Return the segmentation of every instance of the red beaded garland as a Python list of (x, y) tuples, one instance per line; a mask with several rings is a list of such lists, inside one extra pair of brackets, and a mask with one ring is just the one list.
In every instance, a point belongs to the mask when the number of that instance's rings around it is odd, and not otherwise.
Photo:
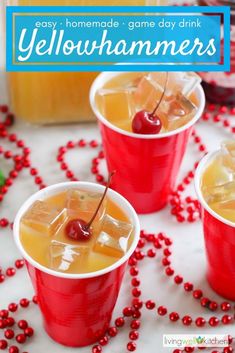
[[(138, 249), (143, 249), (149, 241), (155, 247), (147, 249), (146, 253), (140, 250), (136, 250), (133, 256), (129, 261), (130, 268), (132, 290), (132, 294), (134, 298), (132, 302), (133, 307), (128, 307), (124, 316), (137, 318), (141, 316), (140, 310), (143, 305), (143, 301), (138, 298), (141, 294), (140, 285), (140, 280), (136, 277), (139, 273), (138, 262), (146, 257), (153, 258), (156, 256), (156, 249), (164, 248), (163, 253), (162, 263), (165, 268), (165, 272), (168, 278), (174, 275), (174, 269), (170, 267), (171, 263), (170, 259), (171, 253), (169, 247), (172, 243), (171, 239), (167, 237), (164, 233), (154, 234), (147, 234), (144, 230), (141, 233), (141, 240), (138, 245)], [(0, 111), (7, 114), (4, 122), (0, 124), (0, 138), (8, 139), (9, 142), (14, 143), (16, 147), (21, 149), (20, 153), (15, 154), (9, 149), (5, 150), (0, 145), (0, 154), (7, 160), (12, 160), (14, 167), (9, 173), (4, 185), (0, 188), (0, 202), (2, 202), (21, 170), (28, 167), (30, 175), (34, 177), (34, 181), (39, 189), (45, 187), (43, 180), (39, 174), (38, 170), (31, 165), (30, 157), (31, 151), (25, 144), (23, 140), (18, 139), (16, 134), (8, 133), (8, 126), (11, 126), (14, 120), (14, 116), (10, 113), (8, 107), (1, 105)], [(172, 207), (171, 212), (179, 222), (193, 222), (200, 218), (200, 203), (188, 195), (183, 201), (182, 195), (187, 185), (191, 183), (197, 163), (195, 163), (193, 170), (188, 172), (176, 189), (172, 194), (170, 202)], [(77, 146), (83, 148), (88, 145), (92, 148), (96, 148), (100, 146), (98, 142), (94, 140), (88, 142), (82, 139), (77, 142), (72, 141), (68, 141), (66, 145), (59, 148), (57, 158), (61, 165), (61, 169), (65, 171), (67, 178), (71, 180), (77, 180), (65, 161), (64, 162), (65, 153)], [(220, 106), (217, 111), (215, 105), (209, 105), (206, 112), (202, 115), (202, 120), (208, 121), (213, 121), (217, 124), (220, 124), (234, 134), (235, 132), (235, 127), (232, 127), (230, 121), (222, 115), (228, 113), (228, 108), (225, 106)], [(202, 306), (213, 311), (217, 310), (218, 306), (216, 302), (204, 297), (202, 291), (198, 289), (193, 290), (193, 284), (186, 282), (183, 284), (185, 291), (190, 292), (195, 299), (199, 299)], [(195, 318), (195, 324), (200, 327), (204, 326), (207, 322), (210, 326), (216, 326), (220, 323), (226, 325), (234, 321), (233, 315), (225, 314), (220, 320), (214, 316), (207, 321), (201, 317)], [(3, 283), (6, 279), (14, 276), (17, 270), (24, 266), (24, 259), (17, 259), (12, 267), (8, 267), (4, 272), (0, 269), (0, 283)], [(132, 330), (129, 335), (131, 341), (127, 345), (128, 351), (133, 351), (137, 348), (134, 340), (138, 339), (139, 334), (137, 330), (140, 326), (140, 320), (134, 319), (130, 324)], [(24, 320), (20, 320), (17, 325), (25, 332), (16, 336), (16, 340), (22, 344), (26, 338), (32, 336), (34, 332), (32, 328), (28, 327), (28, 323)], [(105, 157), (101, 150), (93, 161), (91, 171), (96, 175), (96, 180), (101, 183), (104, 183), (104, 178), (99, 171), (99, 163)], [(0, 312), (0, 330), (14, 325), (15, 321), (9, 314), (7, 310)], [(110, 338), (116, 336), (118, 332), (116, 327), (121, 327), (125, 325), (124, 317), (120, 317), (115, 320), (115, 327), (109, 328), (107, 332)], [(199, 152), (203, 155), (207, 151), (201, 139), (193, 130), (193, 138)], [(104, 336), (97, 345), (92, 348), (92, 353), (97, 353), (102, 352), (102, 345), (106, 345), (109, 340), (107, 336)], [(0, 227), (4, 228), (8, 227), (12, 227), (12, 223), (4, 217), (0, 219)], [(232, 310), (231, 304), (227, 302), (223, 302), (219, 306), (223, 312)], [(152, 310), (157, 306), (153, 300), (149, 300), (144, 303), (147, 310)], [(171, 321), (178, 321), (180, 315), (176, 312), (172, 312), (168, 315)], [(27, 308), (31, 302), (24, 297), (19, 303), (22, 308)], [(18, 304), (14, 303), (8, 304), (8, 310), (13, 313), (18, 310)], [(167, 315), (167, 308), (163, 306), (159, 306), (157, 311), (160, 316)], [(174, 281), (178, 286), (184, 282), (182, 276), (176, 275)], [(192, 319), (188, 314), (182, 318), (183, 324), (192, 323)], [(9, 353), (18, 353), (19, 349), (15, 346), (10, 346)], [(233, 351), (232, 347), (225, 347), (223, 352), (228, 353)], [(185, 347), (184, 352), (193, 352), (193, 347)], [(2, 345), (7, 344), (7, 340), (0, 340), (0, 350)], [(10, 337), (9, 333), (11, 329), (6, 329), (4, 334)], [(36, 305), (39, 300), (35, 296), (32, 300)], [(235, 108), (231, 108), (229, 113), (235, 115)], [(22, 321), (27, 323), (27, 327), (23, 324), (19, 324)], [(176, 348), (175, 353), (183, 352)]]

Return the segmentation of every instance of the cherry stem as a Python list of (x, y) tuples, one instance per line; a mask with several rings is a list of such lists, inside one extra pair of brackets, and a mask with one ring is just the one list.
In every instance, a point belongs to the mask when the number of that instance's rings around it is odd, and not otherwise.
[(151, 112), (151, 116), (154, 116), (161, 103), (163, 99), (165, 94), (168, 81), (168, 80), (169, 75), (167, 71), (166, 73), (166, 78), (162, 94), (157, 105), (154, 109), (152, 113)]
[(110, 173), (108, 179), (104, 193), (100, 201), (94, 214), (89, 222), (87, 223), (86, 228), (87, 229), (89, 229), (91, 226), (96, 217), (103, 202), (109, 188), (111, 181), (112, 178), (115, 173), (115, 171), (114, 171)]

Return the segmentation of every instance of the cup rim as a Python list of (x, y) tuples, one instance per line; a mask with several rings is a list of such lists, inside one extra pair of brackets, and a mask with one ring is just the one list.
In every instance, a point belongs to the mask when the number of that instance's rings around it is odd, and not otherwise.
[(65, 273), (53, 270), (46, 267), (40, 264), (31, 257), (24, 248), (20, 240), (20, 230), (19, 232), (20, 222), (21, 218), (26, 211), (32, 204), (35, 201), (41, 198), (46, 198), (46, 197), (57, 193), (66, 189), (77, 187), (87, 189), (94, 191), (104, 191), (105, 186), (90, 182), (79, 181), (75, 182), (66, 182), (54, 184), (43, 189), (35, 193), (28, 198), (23, 204), (18, 211), (14, 221), (13, 230), (13, 234), (16, 245), (20, 252), (27, 261), (36, 268), (47, 274), (57, 277), (65, 278), (70, 279), (84, 279), (97, 277), (111, 272), (119, 267), (125, 263), (130, 257), (136, 248), (139, 240), (140, 234), (140, 225), (138, 217), (134, 209), (130, 203), (121, 195), (112, 189), (108, 189), (107, 195), (112, 199), (120, 204), (120, 207), (124, 209), (128, 214), (132, 220), (134, 227), (134, 237), (131, 245), (129, 249), (124, 256), (113, 264), (103, 269), (96, 271), (85, 273), (79, 274), (69, 273)]
[(217, 219), (223, 223), (232, 227), (235, 227), (235, 222), (233, 222), (219, 215), (212, 209), (209, 206), (205, 200), (202, 193), (200, 185), (201, 177), (203, 173), (205, 168), (209, 163), (211, 161), (220, 153), (220, 150), (216, 150), (208, 153), (201, 159), (197, 167), (195, 174), (194, 185), (197, 196), (204, 209), (206, 209), (213, 217)]
[(159, 139), (169, 137), (180, 133), (194, 125), (198, 121), (202, 114), (204, 110), (205, 106), (205, 96), (204, 91), (200, 83), (195, 90), (198, 96), (199, 100), (199, 106), (197, 112), (193, 118), (188, 123), (181, 127), (175, 130), (166, 133), (158, 134), (138, 134), (131, 132), (125, 131), (109, 122), (100, 112), (96, 105), (95, 100), (97, 89), (101, 87), (101, 83), (103, 84), (109, 80), (110, 76), (113, 77), (123, 73), (129, 73), (124, 71), (114, 72), (111, 71), (107, 72), (102, 72), (96, 77), (91, 86), (89, 95), (90, 103), (93, 112), (99, 121), (105, 125), (112, 130), (118, 133), (129, 137), (141, 139)]

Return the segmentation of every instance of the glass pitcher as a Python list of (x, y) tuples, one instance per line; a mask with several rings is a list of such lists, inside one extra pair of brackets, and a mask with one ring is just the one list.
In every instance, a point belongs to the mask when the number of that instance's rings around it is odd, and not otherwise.
[[(97, 75), (97, 72), (12, 72), (8, 74), (9, 92), (11, 108), (15, 115), (29, 123), (38, 124), (48, 124), (69, 123), (87, 121), (93, 120), (94, 117), (89, 104), (89, 92), (91, 84)], [(57, 5), (63, 6), (94, 5), (156, 5), (163, 4), (164, 0), (9, 0), (8, 5), (20, 6)]]

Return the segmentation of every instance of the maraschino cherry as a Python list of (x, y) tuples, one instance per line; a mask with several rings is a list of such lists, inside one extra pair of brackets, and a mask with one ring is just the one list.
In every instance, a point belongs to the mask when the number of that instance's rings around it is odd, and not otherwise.
[(65, 229), (65, 234), (70, 238), (74, 240), (83, 240), (81, 241), (87, 240), (91, 237), (92, 233), (91, 226), (95, 219), (104, 200), (111, 182), (112, 177), (114, 173), (115, 172), (110, 172), (109, 176), (105, 190), (103, 195), (100, 201), (94, 214), (89, 222), (87, 222), (81, 219), (74, 219), (68, 222)]
[(132, 121), (132, 130), (134, 133), (141, 134), (158, 134), (162, 128), (162, 124), (161, 120), (156, 113), (156, 112), (160, 105), (165, 94), (167, 84), (168, 80), (168, 73), (166, 73), (166, 78), (164, 88), (161, 96), (158, 103), (154, 109), (153, 112), (149, 112), (145, 110), (142, 110), (136, 113)]

